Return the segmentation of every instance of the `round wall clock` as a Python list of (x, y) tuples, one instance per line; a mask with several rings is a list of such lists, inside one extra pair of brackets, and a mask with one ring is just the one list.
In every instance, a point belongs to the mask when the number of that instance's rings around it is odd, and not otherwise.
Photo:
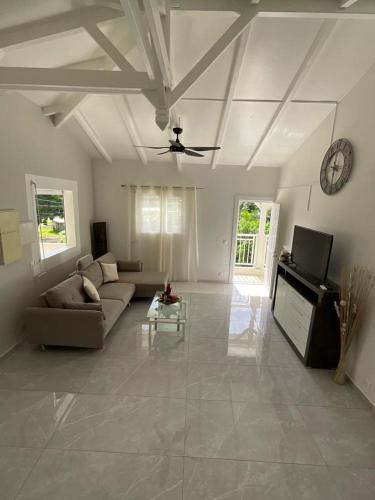
[(342, 189), (349, 179), (351, 173), (353, 162), (353, 149), (349, 140), (343, 138), (335, 141), (330, 147), (324, 157), (321, 168), (320, 177), (320, 182), (323, 192), (329, 195), (336, 193)]

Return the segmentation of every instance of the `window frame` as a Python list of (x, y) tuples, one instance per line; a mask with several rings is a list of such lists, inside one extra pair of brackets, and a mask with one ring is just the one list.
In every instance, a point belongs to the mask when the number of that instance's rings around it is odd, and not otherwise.
[[(31, 244), (31, 251), (32, 255), (31, 262), (35, 275), (53, 268), (79, 255), (81, 251), (81, 246), (79, 220), (78, 189), (78, 182), (71, 180), (26, 174), (25, 176), (28, 212), (29, 218), (33, 223), (34, 227), (35, 240)], [(70, 226), (69, 230), (72, 236), (71, 239), (73, 243), (48, 256), (43, 259), (40, 250), (40, 237), (38, 227), (35, 198), (35, 184), (38, 189), (43, 189), (64, 191), (64, 208), (66, 223)], [(70, 222), (68, 224), (68, 217)]]

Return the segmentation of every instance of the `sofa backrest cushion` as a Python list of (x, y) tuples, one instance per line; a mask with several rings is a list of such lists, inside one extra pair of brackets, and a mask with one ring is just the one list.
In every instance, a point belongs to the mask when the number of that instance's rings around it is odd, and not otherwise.
[(95, 261), (94, 262), (90, 264), (87, 268), (82, 271), (78, 272), (83, 276), (84, 276), (90, 280), (96, 288), (98, 290), (103, 283), (103, 275), (101, 267), (99, 263)]
[(81, 258), (77, 260), (76, 265), (76, 270), (78, 271), (82, 271), (86, 269), (93, 261), (94, 260), (92, 255), (90, 254), (88, 254), (81, 257)]
[(101, 262), (107, 264), (117, 264), (117, 260), (113, 254), (109, 252), (96, 259), (96, 262)]
[(71, 277), (52, 288), (48, 290), (42, 295), (46, 302), (49, 307), (56, 308), (64, 308), (64, 303), (76, 302), (80, 302), (82, 303), (87, 301), (86, 296), (83, 289), (82, 278), (80, 275), (75, 275)]

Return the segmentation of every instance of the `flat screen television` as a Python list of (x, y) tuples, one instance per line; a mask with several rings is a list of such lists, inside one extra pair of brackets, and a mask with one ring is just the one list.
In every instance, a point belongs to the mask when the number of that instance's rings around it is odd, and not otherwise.
[(294, 232), (292, 250), (292, 261), (295, 265), (298, 272), (305, 273), (323, 284), (326, 280), (333, 241), (333, 236), (328, 234), (295, 225)]

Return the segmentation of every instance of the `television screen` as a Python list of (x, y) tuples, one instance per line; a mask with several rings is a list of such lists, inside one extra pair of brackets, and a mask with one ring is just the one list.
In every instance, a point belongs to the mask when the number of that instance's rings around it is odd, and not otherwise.
[(328, 268), (333, 241), (333, 236), (328, 234), (295, 225), (292, 249), (292, 260), (296, 267), (299, 271), (307, 273), (321, 282), (325, 281), (327, 277)]

